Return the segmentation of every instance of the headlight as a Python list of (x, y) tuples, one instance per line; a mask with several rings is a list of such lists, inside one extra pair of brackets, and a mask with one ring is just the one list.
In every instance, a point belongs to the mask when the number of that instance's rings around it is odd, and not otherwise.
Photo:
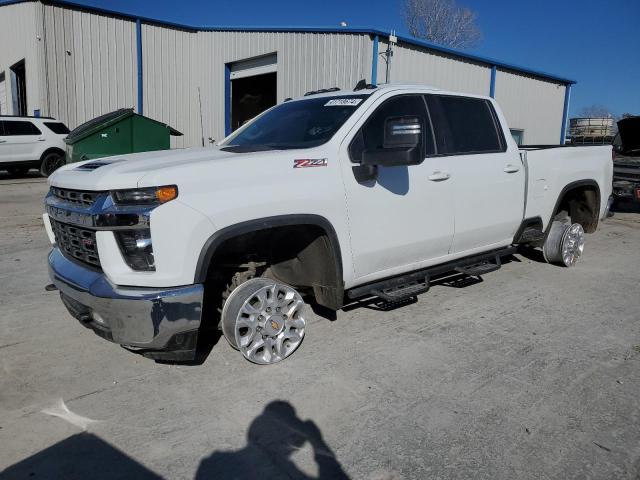
[(137, 189), (117, 190), (112, 192), (112, 197), (116, 205), (158, 205), (175, 199), (178, 195), (178, 188), (174, 185), (155, 187)]
[(155, 271), (155, 265), (151, 238), (150, 229), (144, 229), (140, 230), (124, 230), (114, 232), (115, 234), (123, 256), (126, 262), (133, 270), (142, 271)]

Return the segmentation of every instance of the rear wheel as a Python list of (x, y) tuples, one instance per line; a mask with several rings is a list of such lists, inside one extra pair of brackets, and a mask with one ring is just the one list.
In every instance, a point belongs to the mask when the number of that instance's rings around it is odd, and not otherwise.
[(221, 320), (223, 334), (232, 347), (240, 351), (245, 358), (254, 363), (261, 364), (271, 364), (280, 362), (292, 354), (300, 345), (304, 337), (306, 322), (304, 315), (304, 302), (301, 296), (293, 287), (269, 278), (252, 278), (237, 287), (230, 293), (223, 306)]
[(46, 177), (50, 176), (53, 172), (65, 164), (65, 158), (63, 154), (52, 152), (45, 155), (42, 159), (40, 167), (40, 172), (42, 176)]
[(568, 267), (573, 266), (582, 255), (584, 249), (585, 237), (583, 226), (577, 223), (571, 224), (556, 220), (553, 222), (546, 240), (543, 246), (544, 257), (548, 262)]

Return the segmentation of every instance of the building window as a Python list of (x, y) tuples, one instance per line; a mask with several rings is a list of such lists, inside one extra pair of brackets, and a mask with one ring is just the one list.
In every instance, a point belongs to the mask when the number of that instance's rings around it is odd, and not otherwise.
[(510, 132), (514, 140), (517, 144), (519, 146), (523, 145), (524, 143), (524, 130), (522, 129), (510, 129)]

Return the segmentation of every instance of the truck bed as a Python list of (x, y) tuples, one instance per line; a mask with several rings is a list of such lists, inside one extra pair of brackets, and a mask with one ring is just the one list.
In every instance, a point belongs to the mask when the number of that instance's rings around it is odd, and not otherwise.
[(546, 228), (556, 206), (556, 202), (560, 198), (563, 191), (579, 183), (592, 182), (596, 187), (600, 185), (600, 213), (604, 212), (611, 192), (612, 176), (611, 146), (534, 145), (520, 147), (520, 153), (527, 170), (527, 177), (526, 181), (524, 218), (531, 218), (540, 217), (543, 222), (543, 227)]

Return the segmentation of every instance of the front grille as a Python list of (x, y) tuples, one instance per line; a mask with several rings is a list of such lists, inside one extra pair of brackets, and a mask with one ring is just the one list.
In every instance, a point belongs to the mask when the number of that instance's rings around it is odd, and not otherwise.
[(61, 251), (67, 256), (94, 267), (101, 267), (97, 247), (95, 231), (64, 223), (51, 219), (52, 228), (55, 236), (56, 242)]
[(100, 192), (74, 190), (55, 187), (51, 187), (51, 193), (57, 198), (71, 204), (91, 207), (92, 206)]

